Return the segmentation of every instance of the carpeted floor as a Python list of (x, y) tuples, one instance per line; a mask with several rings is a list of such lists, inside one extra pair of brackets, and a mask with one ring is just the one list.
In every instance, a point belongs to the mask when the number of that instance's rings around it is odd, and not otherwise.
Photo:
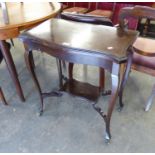
[[(155, 106), (154, 104), (149, 112), (144, 112), (145, 103), (155, 81), (153, 77), (133, 71), (131, 72), (124, 94), (124, 99), (125, 105), (122, 112), (117, 112), (118, 102), (116, 104), (113, 114), (111, 124), (112, 139), (110, 144), (108, 145), (104, 143), (104, 137), (105, 123), (99, 115), (92, 107), (89, 101), (66, 94), (59, 98), (53, 97), (45, 99), (45, 110), (43, 116), (39, 117), (38, 114), (39, 102), (40, 104), (38, 93), (35, 88), (30, 75), (25, 65), (23, 53), (24, 53), (24, 49), (22, 43), (17, 40), (19, 39), (14, 39), (15, 47), (12, 49), (12, 53), (19, 76), (20, 81), (26, 98), (26, 102), (22, 103), (17, 95), (13, 84), (4, 62), (0, 65), (0, 84), (2, 87), (9, 105), (9, 106), (0, 105), (0, 119), (1, 117), (0, 126), (0, 152), (78, 152), (146, 152), (155, 152)], [(41, 84), (42, 89), (46, 90), (57, 89), (58, 87), (58, 74), (55, 59), (47, 55), (36, 52), (35, 56), (36, 69), (37, 75)], [(79, 65), (75, 65), (74, 74), (74, 78), (84, 81), (90, 82), (96, 85), (98, 84), (98, 68), (94, 67)], [(109, 96), (105, 97), (100, 97), (99, 103), (106, 110)], [(110, 77), (108, 73), (106, 75), (106, 89), (110, 88)]]

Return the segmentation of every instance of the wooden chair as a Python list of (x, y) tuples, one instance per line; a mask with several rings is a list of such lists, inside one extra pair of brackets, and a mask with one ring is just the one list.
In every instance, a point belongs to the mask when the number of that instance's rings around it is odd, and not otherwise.
[[(107, 18), (102, 17), (98, 17), (90, 15), (82, 14), (77, 14), (65, 13), (61, 13), (61, 15), (60, 15), (62, 19), (69, 20), (77, 22), (88, 23), (99, 25), (102, 25), (113, 26), (113, 24), (111, 20)], [(100, 76), (99, 85), (100, 90), (104, 90), (104, 79), (103, 81), (105, 74), (104, 76), (104, 71), (101, 67), (100, 70), (99, 74), (100, 72), (99, 78)], [(73, 79), (73, 65), (74, 65), (73, 63), (69, 63), (68, 69), (69, 73), (69, 78), (72, 79)]]
[(88, 10), (88, 8), (76, 6), (76, 2), (74, 2), (74, 7), (68, 8), (63, 10), (63, 12), (74, 13), (86, 13)]
[[(130, 62), (129, 65), (127, 66), (126, 75), (125, 75), (127, 79), (127, 77), (130, 71), (130, 67), (135, 70), (141, 72), (148, 74), (152, 76), (155, 76), (155, 39), (143, 37), (138, 37), (134, 44), (133, 45), (132, 49), (133, 49), (130, 55), (129, 59)], [(120, 28), (121, 28), (125, 31), (130, 20), (127, 20), (131, 17), (137, 19), (137, 21), (140, 19), (144, 18), (155, 19), (155, 9), (150, 7), (144, 6), (136, 6), (134, 7), (126, 7), (121, 9), (119, 15), (119, 22)], [(155, 95), (155, 86), (154, 84), (152, 92), (146, 104), (145, 111), (147, 111), (149, 110), (153, 100), (153, 98)], [(120, 106), (123, 107), (122, 99), (120, 97)], [(125, 81), (122, 85), (123, 89), (124, 87), (126, 82)], [(122, 96), (122, 92), (124, 91), (120, 91), (120, 96)]]
[[(105, 5), (109, 6), (107, 5), (109, 4), (110, 5), (110, 9), (109, 7), (107, 8), (103, 8), (105, 9), (98, 7), (100, 6), (100, 2), (96, 2), (96, 10), (94, 10), (90, 12), (89, 12), (86, 14), (97, 16), (101, 16), (106, 17), (110, 19), (112, 19), (113, 13), (115, 9), (115, 2), (111, 3), (107, 3)], [(101, 2), (102, 4), (104, 3), (102, 2)]]
[[(5, 98), (4, 95), (3, 91), (2, 90), (0, 86), (0, 100), (3, 100), (1, 101), (5, 104), (3, 105), (8, 105), (8, 103), (7, 103)], [(0, 64), (2, 62), (3, 58), (3, 56), (1, 50), (0, 51)], [(8, 42), (7, 44), (9, 47), (10, 49), (11, 47), (9, 43)]]
[[(141, 18), (139, 21), (137, 29), (141, 32), (140, 33), (142, 36), (146, 36), (155, 38), (155, 20), (154, 19), (146, 18)], [(152, 3), (154, 4), (150, 7), (155, 8), (155, 3)]]

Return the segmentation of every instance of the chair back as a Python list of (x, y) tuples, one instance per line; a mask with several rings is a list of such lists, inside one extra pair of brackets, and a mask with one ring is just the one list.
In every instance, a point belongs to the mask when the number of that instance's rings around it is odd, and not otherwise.
[(129, 22), (128, 18), (134, 18), (138, 20), (139, 20), (143, 18), (155, 19), (155, 8), (150, 7), (146, 6), (142, 6), (136, 5), (138, 6), (130, 7), (125, 7), (120, 10), (119, 15), (119, 24), (120, 28), (124, 29), (127, 28)]
[(76, 21), (76, 22), (89, 23), (98, 25), (102, 25), (113, 26), (113, 24), (111, 20), (107, 18), (98, 16), (95, 16), (82, 14), (66, 13), (61, 13), (60, 18), (67, 20)]

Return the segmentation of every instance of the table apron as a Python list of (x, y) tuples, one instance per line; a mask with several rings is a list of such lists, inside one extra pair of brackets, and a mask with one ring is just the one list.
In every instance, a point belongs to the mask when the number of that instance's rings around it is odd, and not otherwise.
[(32, 41), (24, 41), (25, 49), (26, 47), (27, 52), (34, 50), (38, 50), (35, 52), (39, 51), (44, 52), (48, 54), (61, 60), (67, 61), (72, 63), (83, 64), (91, 65), (96, 66), (103, 68), (107, 70), (111, 73), (112, 71), (112, 66), (115, 61), (114, 61), (106, 55), (89, 51), (75, 49), (63, 48), (55, 48), (55, 46), (54, 45), (49, 47), (48, 46), (44, 46), (37, 43), (33, 43)]
[(1, 30), (0, 28), (0, 40), (7, 40), (8, 39), (17, 37), (19, 34), (19, 29), (17, 28), (10, 28), (12, 29), (8, 29), (2, 30), (4, 29)]

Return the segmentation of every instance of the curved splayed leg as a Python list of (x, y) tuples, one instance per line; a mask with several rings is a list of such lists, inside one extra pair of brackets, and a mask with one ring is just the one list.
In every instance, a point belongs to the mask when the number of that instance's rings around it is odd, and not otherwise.
[(111, 138), (110, 127), (110, 122), (112, 114), (116, 101), (118, 94), (119, 87), (120, 75), (120, 65), (115, 63), (114, 62), (111, 75), (112, 81), (112, 90), (110, 99), (108, 109), (107, 116), (106, 114), (105, 121), (106, 125), (105, 138), (106, 143), (109, 143)]
[(131, 50), (128, 55), (128, 59), (126, 69), (121, 82), (119, 93), (119, 102), (120, 108), (119, 106), (118, 111), (121, 111), (124, 105), (122, 99), (123, 95), (123, 91), (127, 81), (130, 71), (132, 63), (132, 59), (133, 53)]
[(33, 67), (34, 67), (32, 57), (32, 51), (26, 50), (24, 55), (25, 57), (25, 59), (26, 65), (32, 77), (36, 87), (39, 93), (40, 100), (41, 102), (40, 106), (40, 110), (39, 115), (41, 116), (43, 113), (43, 99), (41, 89), (38, 81)]

